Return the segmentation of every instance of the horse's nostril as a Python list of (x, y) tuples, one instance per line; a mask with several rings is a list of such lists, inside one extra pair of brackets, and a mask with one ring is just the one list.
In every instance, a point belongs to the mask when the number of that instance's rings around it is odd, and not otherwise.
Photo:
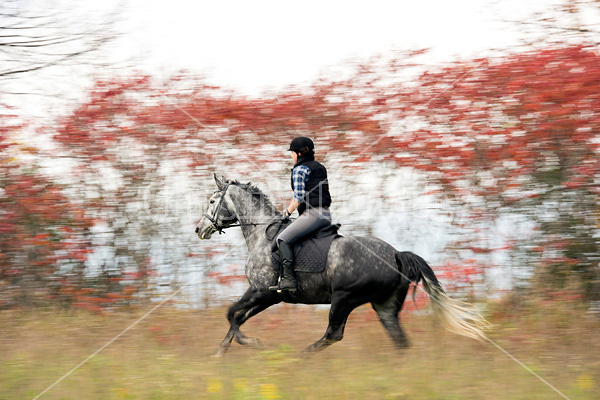
[(197, 226), (195, 229), (195, 233), (199, 233), (199, 229)]

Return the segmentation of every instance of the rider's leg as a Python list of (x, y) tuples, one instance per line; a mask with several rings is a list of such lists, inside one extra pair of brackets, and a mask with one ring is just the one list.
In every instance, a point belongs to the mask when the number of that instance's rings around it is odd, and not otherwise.
[(279, 254), (282, 261), (282, 273), (278, 285), (271, 286), (269, 289), (274, 290), (297, 290), (297, 282), (293, 271), (294, 253), (293, 248), (296, 243), (304, 239), (314, 232), (330, 224), (331, 222), (331, 216), (328, 209), (324, 208), (308, 208), (303, 214), (279, 234), (277, 241)]
[(297, 290), (298, 286), (293, 268), (294, 254), (293, 245), (286, 241), (278, 241), (278, 249), (282, 265), (281, 276), (277, 285), (269, 287), (270, 290), (286, 290), (293, 291)]

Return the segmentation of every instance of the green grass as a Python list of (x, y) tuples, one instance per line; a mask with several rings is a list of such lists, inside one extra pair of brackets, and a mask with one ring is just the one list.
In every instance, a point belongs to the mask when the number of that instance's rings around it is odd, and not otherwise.
[[(489, 343), (481, 343), (445, 332), (431, 316), (403, 315), (403, 324), (412, 342), (412, 348), (402, 352), (397, 351), (370, 309), (363, 306), (351, 315), (344, 340), (309, 358), (300, 354), (301, 350), (322, 336), (327, 324), (327, 311), (304, 306), (284, 305), (267, 311), (248, 322), (244, 327), (246, 334), (260, 337), (267, 347), (261, 351), (245, 348), (234, 343), (226, 357), (219, 359), (211, 358), (227, 329), (223, 309), (192, 311), (160, 309), (121, 337), (42, 396), (41, 399), (417, 399), (557, 399), (561, 397)], [(140, 309), (103, 316), (80, 312), (14, 311), (0, 313), (0, 399), (32, 399), (127, 327), (148, 310)], [(600, 318), (586, 316), (583, 310), (568, 305), (539, 303), (513, 314), (498, 306), (488, 315), (495, 327), (488, 333), (492, 339), (571, 399), (597, 399), (600, 392), (600, 344), (597, 338), (600, 326)]]

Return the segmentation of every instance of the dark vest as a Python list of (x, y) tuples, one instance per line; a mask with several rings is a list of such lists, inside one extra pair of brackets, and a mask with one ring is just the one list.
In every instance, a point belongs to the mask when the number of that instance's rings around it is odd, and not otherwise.
[[(307, 166), (311, 171), (308, 179), (305, 185), (305, 198), (298, 208), (299, 215), (301, 214), (306, 210), (307, 204), (313, 207), (329, 207), (331, 203), (331, 198), (328, 185), (326, 168), (321, 164), (313, 159), (301, 157), (294, 166), (294, 168), (301, 165)], [(291, 179), (292, 191), (293, 189), (293, 180)]]

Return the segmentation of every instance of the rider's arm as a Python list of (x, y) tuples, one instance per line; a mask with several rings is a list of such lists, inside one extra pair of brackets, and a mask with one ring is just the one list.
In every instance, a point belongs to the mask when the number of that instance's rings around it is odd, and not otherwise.
[(305, 201), (305, 185), (311, 171), (308, 167), (304, 165), (299, 166), (294, 168), (292, 172), (293, 192), (293, 198), (288, 207), (287, 206), (287, 210), (290, 214), (294, 212), (298, 207), (301, 203)]
[(292, 200), (287, 208), (287, 210), (290, 215), (296, 210), (301, 203), (295, 200)]

